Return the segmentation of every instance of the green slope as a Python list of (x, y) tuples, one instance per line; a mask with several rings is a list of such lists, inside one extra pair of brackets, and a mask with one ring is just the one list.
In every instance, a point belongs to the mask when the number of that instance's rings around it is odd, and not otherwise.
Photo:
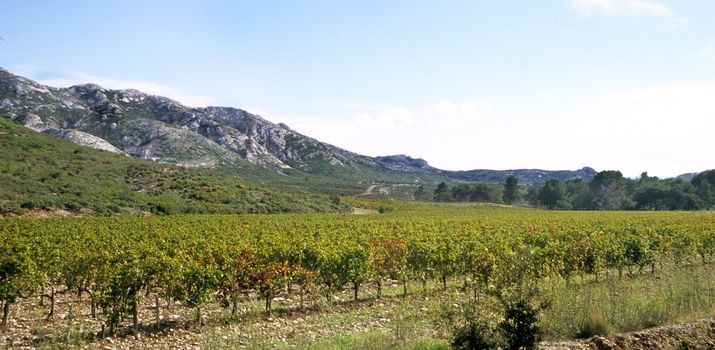
[[(59, 209), (89, 212), (100, 214), (149, 212), (156, 214), (199, 213), (263, 213), (286, 212), (333, 212), (346, 210), (346, 206), (334, 205), (327, 196), (264, 185), (229, 172), (205, 169), (187, 168), (147, 161), (84, 147), (30, 130), (4, 118), (0, 118), (0, 214), (21, 213), (28, 210), (45, 209)], [(253, 178), (280, 177), (256, 168), (244, 169)]]
[[(394, 185), (415, 184), (415, 177), (408, 174), (404, 175), (394, 171), (357, 165), (349, 167), (338, 165), (327, 165), (313, 172), (308, 172), (296, 169), (285, 169), (282, 174), (267, 170), (256, 165), (237, 162), (233, 164), (226, 164), (218, 167), (224, 171), (238, 175), (264, 185), (293, 190), (306, 191), (328, 195), (350, 196), (362, 193), (372, 184), (378, 184), (388, 187)], [(420, 176), (420, 182), (435, 182), (434, 178), (426, 176)], [(419, 183), (413, 186), (415, 190)]]

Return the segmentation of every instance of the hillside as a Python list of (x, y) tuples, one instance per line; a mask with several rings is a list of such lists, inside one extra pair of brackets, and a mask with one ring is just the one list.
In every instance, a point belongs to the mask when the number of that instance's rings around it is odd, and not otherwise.
[[(377, 182), (383, 183), (448, 182), (503, 182), (509, 175), (516, 174), (521, 177), (524, 184), (540, 183), (553, 178), (564, 180), (575, 178), (591, 179), (596, 172), (589, 168), (573, 171), (520, 170), (515, 171), (479, 170), (454, 172), (436, 169), (423, 160), (402, 155), (381, 157), (369, 157), (345, 150), (301, 134), (282, 123), (276, 124), (241, 109), (225, 107), (192, 108), (167, 98), (149, 95), (135, 90), (110, 90), (91, 84), (60, 88), (53, 88), (13, 74), (0, 68), (0, 114), (34, 130), (83, 145), (140, 158), (191, 167), (219, 168), (262, 181), (267, 181), (285, 186), (332, 192), (359, 193), (367, 187), (356, 183)], [(270, 170), (273, 174), (288, 175), (276, 177), (254, 176), (251, 164)]]
[(0, 118), (0, 208), (0, 214), (20, 213), (38, 209), (59, 209), (90, 214), (135, 213), (171, 214), (176, 213), (264, 213), (287, 212), (332, 212), (347, 209), (332, 205), (328, 197), (302, 192), (279, 190), (265, 186), (261, 186), (233, 174), (211, 169), (189, 169), (173, 165), (148, 161), (81, 146), (36, 132), (16, 124), (5, 118)]

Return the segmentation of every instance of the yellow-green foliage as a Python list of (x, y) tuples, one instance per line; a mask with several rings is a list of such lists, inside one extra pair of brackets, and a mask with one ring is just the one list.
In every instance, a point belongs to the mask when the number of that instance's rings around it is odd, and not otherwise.
[[(0, 219), (0, 240), (21, 244), (23, 256), (32, 260), (34, 268), (19, 273), (37, 274), (47, 283), (89, 287), (113, 321), (126, 317), (129, 303), (139, 292), (151, 289), (198, 308), (214, 292), (227, 290), (241, 281), (241, 291), (254, 290), (263, 294), (268, 305), (278, 291), (258, 289), (273, 282), (264, 279), (274, 276), (290, 280), (299, 272), (325, 293), (326, 297), (348, 284), (358, 287), (366, 282), (387, 277), (403, 281), (419, 281), (423, 278), (469, 276), (475, 288), (508, 288), (550, 278), (563, 278), (568, 281), (580, 277), (604, 278), (607, 271), (612, 276), (640, 273), (660, 268), (661, 264), (691, 264), (712, 261), (715, 215), (705, 212), (559, 212), (462, 205), (397, 204), (391, 214), (356, 216), (335, 214), (227, 215), (196, 215), (142, 218), (124, 217), (37, 220), (21, 219)], [(40, 285), (25, 283), (38, 279), (15, 276), (11, 281), (24, 281), (17, 285), (0, 287), (0, 291), (11, 288), (26, 296)], [(4, 245), (0, 256), (8, 258), (19, 251)], [(278, 264), (282, 267), (280, 274), (269, 274)]]

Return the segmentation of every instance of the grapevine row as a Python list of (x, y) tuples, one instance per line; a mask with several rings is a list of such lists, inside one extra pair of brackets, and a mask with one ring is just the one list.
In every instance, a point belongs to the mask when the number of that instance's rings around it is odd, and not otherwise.
[(142, 295), (152, 293), (195, 309), (197, 322), (202, 321), (201, 306), (215, 297), (237, 317), (240, 302), (250, 294), (264, 299), (267, 313), (271, 311), (273, 299), (292, 285), (303, 296), (307, 290), (318, 290), (330, 304), (334, 294), (350, 286), (357, 301), (359, 289), (369, 283), (376, 287), (376, 297), (381, 297), (383, 282), (389, 279), (402, 282), (407, 294), (407, 282), (417, 281), (426, 287), (427, 280), (436, 279), (446, 285), (448, 278), (468, 277), (475, 294), (489, 288), (498, 288), (547, 277), (565, 278), (567, 282), (577, 275), (622, 274), (657, 268), (666, 263), (688, 264), (710, 262), (715, 252), (715, 216), (707, 213), (549, 213), (537, 211), (496, 210), (450, 215), (388, 215), (363, 217), (336, 215), (181, 216), (144, 218), (128, 217), (36, 220), (0, 219), (0, 299), (3, 303), (5, 324), (14, 302), (39, 294), (50, 299), (48, 317), (54, 313), (54, 298), (59, 288), (88, 294), (94, 316), (99, 309), (110, 333), (131, 315), (137, 323), (137, 305)]

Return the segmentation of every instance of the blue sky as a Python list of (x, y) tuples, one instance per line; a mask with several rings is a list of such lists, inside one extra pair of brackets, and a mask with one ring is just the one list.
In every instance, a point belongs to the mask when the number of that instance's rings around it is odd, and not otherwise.
[(150, 93), (168, 96), (193, 106), (222, 105), (243, 108), (276, 122), (284, 122), (298, 131), (356, 152), (371, 155), (403, 153), (424, 158), (435, 166), (448, 169), (513, 168), (575, 169), (587, 165), (600, 169), (618, 169), (633, 177), (645, 171), (662, 177), (715, 168), (715, 153), (711, 152), (715, 135), (715, 2), (708, 0), (677, 1), (651, 0), (439, 1), (25, 1), (0, 2), (0, 67), (58, 87), (91, 81), (109, 88), (137, 88)]

